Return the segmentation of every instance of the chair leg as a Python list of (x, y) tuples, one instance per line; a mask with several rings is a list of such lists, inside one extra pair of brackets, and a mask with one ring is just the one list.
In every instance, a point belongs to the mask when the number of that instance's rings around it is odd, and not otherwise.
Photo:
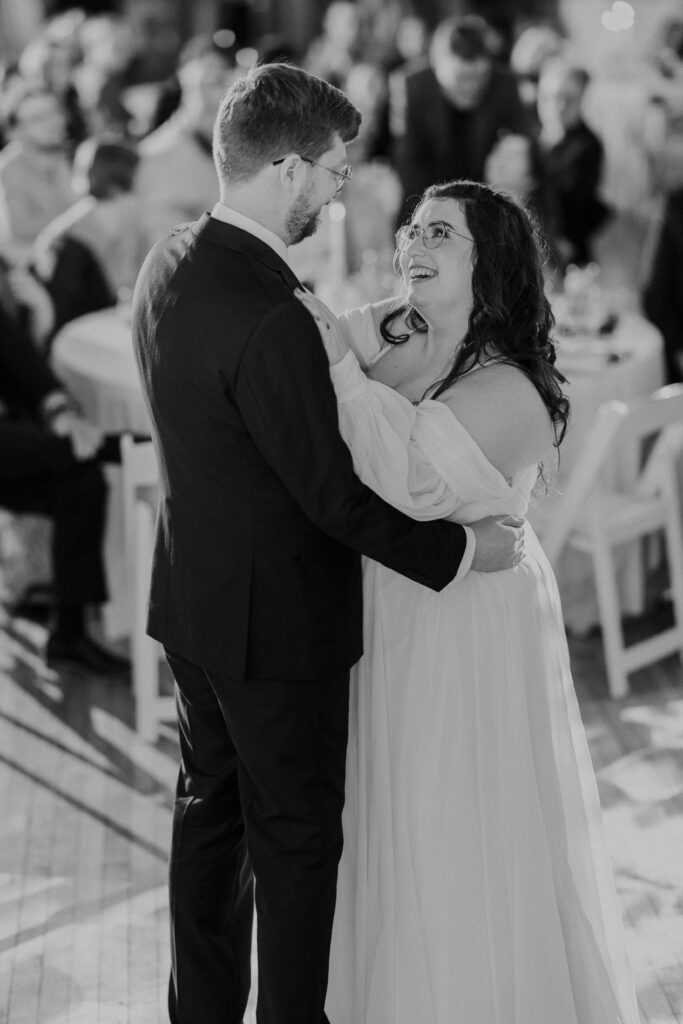
[(593, 533), (593, 549), (594, 571), (602, 631), (609, 693), (612, 698), (620, 698), (628, 695), (628, 682), (623, 663), (624, 644), (618, 590), (614, 562), (611, 549), (604, 535)]
[(146, 502), (138, 501), (135, 506), (134, 528), (135, 532), (135, 591), (133, 633), (133, 683), (136, 706), (135, 714), (136, 730), (144, 740), (154, 742), (157, 737), (157, 725), (156, 704), (158, 697), (158, 669), (157, 646), (145, 631), (148, 591), (152, 560), (153, 528), (151, 511)]
[(675, 626), (680, 639), (679, 650), (679, 659), (683, 664), (683, 529), (677, 479), (675, 473), (675, 464), (673, 464), (668, 475), (664, 492), (664, 498), (667, 509), (667, 521), (664, 533), (666, 552), (668, 558)]

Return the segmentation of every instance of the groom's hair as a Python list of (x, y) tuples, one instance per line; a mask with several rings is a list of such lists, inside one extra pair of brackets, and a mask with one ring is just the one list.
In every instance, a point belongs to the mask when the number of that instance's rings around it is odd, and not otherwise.
[(351, 142), (357, 135), (361, 120), (360, 113), (339, 89), (297, 67), (283, 63), (270, 63), (256, 66), (245, 76), (233, 84), (221, 102), (214, 128), (213, 153), (219, 177), (222, 181), (233, 183), (247, 180), (254, 176), (266, 165), (292, 152), (315, 160), (332, 146), (334, 136), (338, 134), (344, 142)]

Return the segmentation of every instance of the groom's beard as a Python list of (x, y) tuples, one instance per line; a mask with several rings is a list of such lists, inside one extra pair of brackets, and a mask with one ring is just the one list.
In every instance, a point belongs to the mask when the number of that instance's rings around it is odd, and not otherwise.
[(316, 211), (312, 210), (309, 204), (309, 194), (304, 193), (297, 198), (288, 215), (286, 227), (290, 240), (290, 245), (296, 244), (313, 235), (319, 226), (320, 221), (321, 207)]

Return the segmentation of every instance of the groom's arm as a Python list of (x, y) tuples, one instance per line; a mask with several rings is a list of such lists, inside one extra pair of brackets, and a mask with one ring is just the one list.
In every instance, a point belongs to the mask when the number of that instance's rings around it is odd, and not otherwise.
[(233, 396), (255, 444), (310, 520), (320, 529), (347, 546), (434, 590), (440, 590), (456, 577), (466, 552), (466, 531), (461, 525), (443, 522), (416, 522), (391, 507), (357, 479), (350, 454), (339, 432), (336, 401), (323, 346), (312, 319), (299, 303), (293, 300), (274, 309), (261, 320), (247, 341), (236, 376)]

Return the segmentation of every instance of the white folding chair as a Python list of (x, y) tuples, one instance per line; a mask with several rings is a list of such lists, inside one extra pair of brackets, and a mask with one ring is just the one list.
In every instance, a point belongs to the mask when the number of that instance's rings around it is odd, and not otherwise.
[(162, 653), (161, 646), (147, 634), (145, 628), (154, 543), (154, 514), (153, 510), (158, 482), (158, 467), (152, 441), (137, 443), (127, 434), (121, 441), (125, 535), (127, 567), (133, 595), (131, 614), (132, 673), (135, 702), (135, 728), (142, 738), (153, 743), (157, 739), (159, 721), (175, 718), (174, 698), (159, 695), (159, 659)]
[[(562, 495), (542, 506), (534, 522), (549, 560), (555, 565), (566, 546), (587, 553), (592, 559), (598, 601), (610, 696), (618, 698), (628, 694), (628, 674), (676, 651), (683, 662), (683, 532), (677, 462), (683, 447), (683, 385), (672, 385), (629, 403), (610, 401), (601, 406), (594, 425)], [(617, 545), (638, 543), (644, 537), (660, 532), (664, 535), (674, 613), (674, 625), (654, 636), (625, 647), (621, 618), (614, 551)], [(601, 476), (622, 444), (647, 453), (633, 483), (626, 489), (608, 489)]]

